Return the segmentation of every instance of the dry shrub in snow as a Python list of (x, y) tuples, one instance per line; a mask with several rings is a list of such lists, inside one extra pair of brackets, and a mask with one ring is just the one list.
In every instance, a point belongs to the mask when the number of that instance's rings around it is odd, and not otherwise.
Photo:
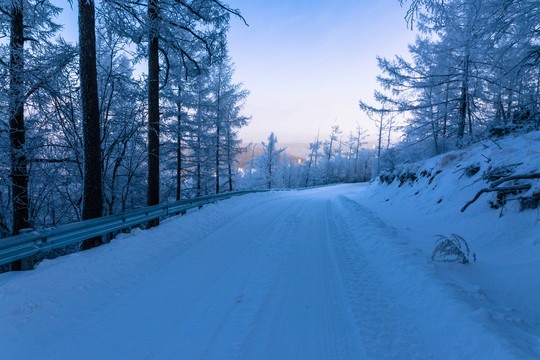
[[(443, 235), (437, 235), (436, 245), (432, 255), (432, 260), (442, 262), (458, 262), (464, 264), (468, 263), (470, 260), (470, 251), (467, 242), (460, 236), (452, 233), (450, 238)], [(473, 258), (476, 262), (476, 256), (473, 252)]]

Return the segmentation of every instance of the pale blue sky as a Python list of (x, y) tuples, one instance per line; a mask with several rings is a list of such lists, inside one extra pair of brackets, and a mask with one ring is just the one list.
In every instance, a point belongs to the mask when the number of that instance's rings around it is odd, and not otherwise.
[(230, 53), (236, 64), (236, 79), (243, 82), (252, 92), (246, 104), (246, 112), (253, 115), (252, 123), (240, 133), (245, 141), (259, 141), (265, 139), (271, 131), (275, 132), (280, 142), (305, 142), (314, 140), (319, 126), (323, 137), (328, 134), (331, 125), (335, 122), (343, 128), (344, 134), (355, 128), (356, 121), (374, 133), (374, 127), (358, 109), (358, 99), (371, 99), (376, 83), (377, 68), (375, 55), (388, 56), (407, 53), (407, 43), (414, 41), (414, 33), (408, 30), (404, 19), (405, 9), (401, 8), (397, 0), (337, 0), (333, 1), (311, 0), (286, 1), (282, 0), (229, 0), (230, 5), (241, 10), (250, 26), (246, 27), (238, 20), (232, 20), (229, 39)]
[[(312, 141), (320, 127), (322, 137), (328, 135), (331, 124), (338, 123), (346, 133), (353, 129), (357, 121), (374, 135), (374, 126), (358, 109), (358, 99), (371, 99), (376, 83), (377, 68), (375, 55), (388, 56), (406, 53), (408, 42), (414, 41), (414, 33), (408, 29), (404, 20), (405, 9), (400, 7), (398, 0), (336, 0), (332, 1), (308, 0), (227, 0), (231, 7), (240, 9), (250, 26), (246, 27), (239, 19), (232, 18), (229, 39), (230, 54), (236, 64), (236, 81), (242, 81), (251, 92), (246, 104), (245, 113), (253, 116), (251, 123), (241, 131), (241, 138), (247, 142), (259, 142), (267, 138), (271, 131), (275, 131), (280, 143), (305, 142)], [(66, 24), (65, 38), (70, 41), (77, 41), (76, 14), (68, 9), (59, 21)], [(68, 6), (66, 0), (55, 0), (61, 6)]]

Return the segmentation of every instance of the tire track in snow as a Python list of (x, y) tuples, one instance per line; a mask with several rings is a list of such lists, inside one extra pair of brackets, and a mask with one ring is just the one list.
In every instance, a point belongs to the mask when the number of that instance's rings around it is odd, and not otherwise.
[(294, 242), (281, 272), (280, 277), (261, 311), (257, 322), (250, 337), (252, 341), (245, 354), (245, 358), (270, 359), (292, 358), (303, 359), (355, 359), (362, 358), (363, 351), (356, 335), (355, 327), (346, 308), (345, 292), (336, 285), (340, 280), (335, 264), (331, 261), (328, 249), (328, 233), (326, 217), (326, 198), (313, 199), (303, 193), (295, 198), (304, 203), (304, 210), (295, 218), (296, 230), (292, 233)]
[[(371, 358), (414, 358), (412, 350), (409, 345), (413, 345), (408, 337), (416, 331), (411, 325), (410, 319), (399, 319), (399, 303), (397, 297), (391, 292), (383, 292), (384, 280), (370, 264), (368, 256), (357, 243), (363, 240), (353, 233), (349, 225), (349, 221), (343, 211), (339, 212), (338, 205), (334, 201), (328, 208), (330, 227), (335, 250), (340, 266), (343, 278), (343, 283), (349, 294), (350, 306), (366, 351)], [(361, 237), (377, 235), (365, 232)], [(426, 359), (431, 358), (432, 354), (425, 354)], [(369, 220), (364, 217), (363, 221)]]
[[(357, 329), (351, 318), (344, 320), (343, 317), (338, 320), (336, 312), (328, 312), (325, 320), (329, 329), (330, 344), (327, 343), (326, 359), (352, 359), (361, 355), (363, 359), (366, 355), (364, 346), (360, 345)], [(346, 316), (350, 317), (351, 313), (348, 308), (346, 298), (346, 292), (343, 283), (342, 275), (338, 267), (335, 254), (330, 244), (332, 237), (328, 216), (325, 221), (326, 233), (326, 237), (324, 243), (323, 253), (324, 259), (323, 265), (324, 273), (324, 294), (326, 307), (330, 309), (335, 309), (340, 308)], [(328, 209), (330, 201), (326, 201), (326, 212), (328, 215)], [(342, 341), (346, 341), (346, 346), (340, 345)], [(346, 327), (339, 321), (348, 323)], [(339, 295), (341, 302), (336, 301)], [(356, 347), (355, 351), (351, 350)]]
[[(261, 260), (260, 253), (266, 251), (275, 260), (275, 251), (269, 248), (276, 245), (266, 241), (265, 234), (275, 228), (281, 229), (282, 218), (272, 218), (273, 213), (280, 212), (285, 215), (295, 208), (289, 209), (281, 203), (273, 201), (252, 208), (255, 216), (249, 211), (244, 211), (229, 222), (208, 232), (206, 236), (194, 246), (177, 258), (169, 261), (166, 268), (148, 284), (145, 293), (158, 294), (161, 308), (144, 315), (149, 323), (160, 326), (155, 329), (158, 335), (136, 342), (136, 346), (141, 346), (140, 352), (148, 354), (140, 358), (174, 358), (174, 354), (182, 354), (187, 358), (232, 358), (228, 349), (222, 347), (211, 356), (212, 350), (223, 338), (229, 345), (238, 341), (240, 327), (235, 327), (230, 331), (224, 330), (235, 321), (231, 317), (232, 309), (239, 308), (235, 294), (242, 294), (241, 287), (246, 281), (246, 276), (267, 269), (256, 261)], [(143, 295), (138, 303), (132, 304), (125, 314), (130, 314), (151, 301)], [(271, 277), (265, 281), (258, 282), (258, 290), (263, 293), (267, 285), (273, 281)], [(261, 221), (258, 227), (249, 226), (251, 222), (257, 221), (256, 217), (272, 221)]]
[(433, 265), (419, 251), (408, 246), (408, 241), (368, 210), (342, 194), (336, 200), (331, 208), (331, 227), (336, 235), (334, 243), (340, 263), (351, 306), (369, 357), (376, 359), (380, 358), (449, 359), (473, 358), (481, 352), (486, 359), (508, 359), (519, 358), (498, 338), (467, 315), (467, 306), (451, 298), (451, 294), (431, 271)]
[[(294, 239), (296, 225), (293, 219), (302, 210), (303, 204), (295, 203), (290, 205), (279, 214), (266, 229), (257, 228), (258, 239), (254, 242), (252, 247), (240, 261), (234, 271), (234, 275), (223, 285), (237, 283), (241, 284), (236, 291), (239, 295), (235, 298), (235, 302), (230, 305), (219, 326), (214, 333), (202, 358), (219, 359), (238, 359), (245, 358), (245, 350), (250, 341), (249, 335), (279, 278), (281, 265), (289, 256), (291, 244)], [(256, 214), (262, 219), (272, 218), (276, 213), (275, 208), (271, 214)], [(246, 272), (246, 259), (249, 264), (249, 268)]]

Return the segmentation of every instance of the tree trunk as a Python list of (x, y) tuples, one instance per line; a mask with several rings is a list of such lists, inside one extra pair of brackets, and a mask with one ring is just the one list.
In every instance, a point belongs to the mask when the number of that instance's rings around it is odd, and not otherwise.
[(180, 200), (181, 196), (181, 181), (182, 159), (182, 135), (181, 110), (182, 106), (181, 101), (181, 88), (179, 85), (178, 92), (177, 109), (178, 113), (177, 118), (177, 162), (176, 183), (176, 200)]
[(218, 85), (216, 96), (217, 105), (216, 112), (216, 161), (215, 165), (216, 187), (216, 194), (218, 194), (220, 190), (220, 180), (219, 176), (220, 168), (220, 148), (221, 126), (221, 121), (220, 116), (221, 108), (220, 110), (221, 94), (221, 72), (218, 79)]
[(220, 188), (219, 169), (220, 171), (220, 160), (219, 162), (220, 156), (220, 127), (218, 123), (218, 126), (216, 130), (216, 161), (215, 166), (216, 186), (216, 194), (219, 194)]
[(197, 162), (197, 193), (196, 197), (200, 197), (201, 195), (201, 188), (202, 190), (201, 183), (201, 162), (200, 158)]
[(430, 106), (429, 111), (430, 121), (431, 125), (435, 151), (436, 155), (440, 155), (440, 150), (438, 142), (438, 125), (436, 122), (434, 115), (432, 101), (432, 86), (430, 86), (429, 91), (429, 100)]
[(378, 125), (378, 129), (379, 133), (378, 135), (377, 156), (377, 174), (381, 173), (380, 172), (380, 168), (381, 150), (382, 142), (383, 126), (383, 122), (384, 116), (382, 111), (380, 121)]
[(229, 191), (232, 192), (233, 190), (232, 173), (232, 167), (231, 160), (228, 165), (228, 171), (229, 187)]
[[(148, 127), (149, 131), (148, 136), (148, 179), (147, 202), (148, 206), (159, 204), (159, 182), (160, 178), (159, 169), (159, 138), (160, 132), (159, 115), (159, 48), (158, 15), (159, 11), (158, 4), (158, 0), (148, 0), (148, 7), (149, 33), (148, 60)], [(148, 225), (150, 227), (155, 226), (159, 224), (159, 219), (151, 221)]]
[(360, 148), (361, 134), (359, 130), (358, 132), (356, 142), (355, 152), (354, 161), (354, 181), (357, 181), (358, 177), (358, 169), (359, 152)]
[[(11, 156), (11, 165), (10, 174), (12, 185), (12, 204), (13, 218), (12, 235), (18, 235), (22, 229), (29, 227), (29, 207), (27, 158), (25, 144), (24, 105), (24, 45), (23, 4), (22, 0), (13, 1), (11, 12), (10, 55), (10, 62), (9, 66), (10, 78), (10, 84), (9, 129)], [(12, 270), (25, 270), (33, 268), (33, 261), (32, 257), (12, 262)]]
[(227, 155), (228, 173), (229, 187), (229, 191), (233, 192), (232, 175), (232, 166), (234, 159), (232, 159), (231, 148), (232, 138), (231, 140), (230, 125), (227, 128)]
[[(98, 99), (96, 60), (95, 25), (94, 0), (79, 0), (79, 29), (80, 73), (84, 148), (83, 193), (82, 219), (86, 220), (102, 216), (103, 207), (100, 129), (100, 119)], [(82, 246), (83, 250), (101, 245), (101, 237), (85, 240)]]
[[(272, 165), (270, 162), (269, 167), (269, 176), (268, 185), (268, 189), (271, 189), (272, 185)], [(270, 161), (272, 161), (271, 159), (270, 157)]]
[(467, 92), (465, 85), (463, 85), (462, 90), (460, 107), (459, 112), (458, 126), (457, 139), (457, 145), (460, 149), (463, 145), (463, 140), (465, 129), (467, 109), (466, 108), (467, 97), (466, 90)]
[(197, 123), (196, 138), (197, 144), (196, 148), (197, 150), (196, 154), (197, 167), (196, 165), (197, 182), (196, 187), (197, 185), (197, 197), (201, 197), (201, 192), (202, 186), (201, 188), (202, 181), (201, 162), (203, 161), (202, 156), (202, 145), (201, 136), (202, 132), (201, 105), (201, 91), (199, 88), (198, 92), (197, 115)]
[(464, 79), (462, 85), (462, 91), (460, 103), (457, 138), (457, 144), (458, 148), (463, 147), (464, 143), (463, 137), (464, 138), (467, 116), (471, 117), (470, 116), (469, 101), (469, 55), (466, 55), (464, 61)]
[(23, 80), (24, 70), (24, 46), (23, 23), (23, 0), (19, 0), (13, 3), (11, 15), (10, 53), (10, 95), (9, 122), (10, 141), (11, 151), (11, 169), (13, 219), (12, 235), (18, 235), (21, 229), (28, 228), (29, 224), (29, 209), (27, 161), (25, 145), (24, 102), (24, 84)]
[(446, 139), (447, 135), (447, 126), (448, 112), (449, 92), (449, 84), (447, 84), (446, 87), (445, 96), (446, 96), (444, 105), (444, 109), (443, 128), (443, 138)]

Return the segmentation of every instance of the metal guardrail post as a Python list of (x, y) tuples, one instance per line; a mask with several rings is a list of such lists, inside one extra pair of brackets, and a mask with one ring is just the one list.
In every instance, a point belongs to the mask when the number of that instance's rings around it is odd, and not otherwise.
[(26, 257), (19, 260), (15, 263), (19, 263), (19, 267), (21, 267), (17, 270), (25, 271), (34, 269), (34, 262), (33, 257)]
[[(12, 271), (23, 271), (32, 270), (34, 269), (34, 265), (33, 256), (28, 256), (30, 257), (25, 257), (19, 260), (14, 261), (11, 266)], [(27, 229), (21, 229), (20, 234), (28, 234), (34, 231), (34, 229), (29, 228)]]

